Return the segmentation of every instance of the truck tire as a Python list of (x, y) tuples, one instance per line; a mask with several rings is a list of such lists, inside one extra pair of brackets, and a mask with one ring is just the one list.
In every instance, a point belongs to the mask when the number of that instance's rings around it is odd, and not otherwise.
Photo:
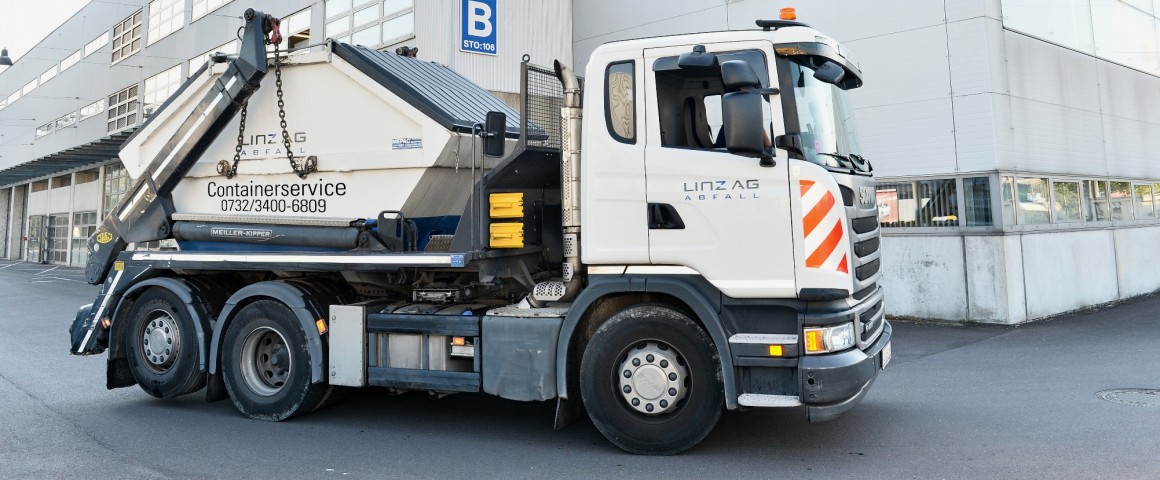
[(293, 311), (276, 300), (258, 300), (243, 307), (232, 321), (224, 337), (222, 359), (223, 380), (234, 406), (249, 418), (267, 421), (280, 421), (314, 410), (327, 395), (330, 385), (312, 383), (310, 367), (312, 360), (306, 347), (306, 336)]
[(706, 332), (685, 314), (665, 305), (641, 305), (627, 308), (615, 314), (595, 332), (584, 352), (580, 372), (581, 392), (584, 404), (595, 426), (610, 442), (631, 453), (658, 455), (676, 454), (695, 446), (714, 428), (722, 412), (724, 398), (718, 354)]
[(170, 398), (194, 392), (205, 386), (206, 373), (199, 363), (199, 341), (194, 321), (184, 303), (179, 297), (167, 289), (155, 287), (147, 290), (137, 299), (128, 317), (128, 323), (124, 341), (127, 360), (134, 379), (144, 391), (157, 398)]

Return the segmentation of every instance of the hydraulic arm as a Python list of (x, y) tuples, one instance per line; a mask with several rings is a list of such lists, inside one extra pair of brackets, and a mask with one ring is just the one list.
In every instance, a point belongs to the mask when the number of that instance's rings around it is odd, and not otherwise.
[(266, 49), (267, 37), (274, 43), (280, 42), (279, 20), (250, 8), (245, 13), (245, 24), (240, 51), (185, 122), (181, 125), (165, 147), (151, 161), (133, 187), (103, 221), (88, 243), (89, 257), (86, 269), (87, 281), (93, 285), (104, 282), (116, 258), (129, 243), (153, 241), (168, 238), (171, 230), (170, 217), (174, 210), (170, 195), (186, 174), (260, 86), (260, 82), (268, 70)]
[[(107, 310), (123, 292), (119, 274), (110, 279), (109, 273), (118, 256), (131, 243), (153, 241), (169, 238), (172, 228), (171, 216), (174, 211), (171, 195), (174, 189), (260, 86), (268, 69), (266, 44), (280, 42), (279, 19), (249, 8), (244, 15), (245, 24), (239, 55), (231, 60), (226, 69), (160, 152), (150, 162), (132, 188), (111, 211), (88, 242), (89, 258), (86, 268), (87, 281), (92, 284), (105, 283), (96, 302), (77, 313), (85, 319), (75, 325), (71, 332), (72, 341), (71, 352), (75, 354), (91, 354), (100, 352), (98, 328), (113, 313)], [(197, 76), (195, 75), (181, 88), (187, 88)]]

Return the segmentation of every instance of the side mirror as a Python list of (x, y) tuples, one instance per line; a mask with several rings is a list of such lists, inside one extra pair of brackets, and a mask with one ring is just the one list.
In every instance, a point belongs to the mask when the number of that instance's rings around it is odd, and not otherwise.
[(741, 60), (730, 60), (720, 64), (722, 80), (727, 91), (732, 92), (761, 88), (761, 81), (749, 63)]
[(489, 111), (486, 117), (486, 123), (484, 131), (484, 152), (487, 157), (501, 157), (505, 154), (506, 126), (507, 121), (505, 113), (494, 111)]
[(762, 99), (758, 94), (751, 92), (732, 92), (722, 95), (722, 120), (727, 149), (731, 153), (747, 157), (762, 158), (768, 157), (765, 148), (765, 143), (762, 122)]
[(821, 67), (815, 70), (813, 77), (823, 82), (836, 85), (844, 79), (845, 75), (845, 69), (833, 61), (827, 60)]

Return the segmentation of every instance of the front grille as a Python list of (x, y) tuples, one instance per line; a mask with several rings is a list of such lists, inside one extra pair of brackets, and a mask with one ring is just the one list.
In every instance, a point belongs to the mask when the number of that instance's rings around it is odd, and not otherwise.
[(853, 296), (856, 300), (862, 300), (868, 296), (875, 291), (878, 284), (874, 283), (854, 293)]
[(854, 219), (851, 223), (854, 231), (859, 234), (862, 234), (870, 232), (878, 228), (878, 219), (875, 215), (870, 217), (866, 217)]
[(865, 257), (877, 251), (880, 244), (880, 238), (876, 236), (864, 241), (856, 243), (854, 247), (855, 254), (859, 257)]
[(882, 321), (883, 316), (878, 315), (883, 306), (883, 302), (881, 300), (872, 307), (863, 312), (860, 317), (862, 324), (861, 340), (866, 343), (872, 339)]
[(858, 280), (866, 280), (878, 272), (880, 265), (880, 261), (876, 259), (856, 268), (856, 276)]

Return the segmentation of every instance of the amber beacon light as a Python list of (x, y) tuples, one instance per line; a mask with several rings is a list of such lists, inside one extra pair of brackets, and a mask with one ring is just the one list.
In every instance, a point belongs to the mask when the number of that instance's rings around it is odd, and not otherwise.
[(780, 10), (779, 18), (782, 20), (787, 20), (792, 21), (797, 20), (796, 9), (788, 7)]

